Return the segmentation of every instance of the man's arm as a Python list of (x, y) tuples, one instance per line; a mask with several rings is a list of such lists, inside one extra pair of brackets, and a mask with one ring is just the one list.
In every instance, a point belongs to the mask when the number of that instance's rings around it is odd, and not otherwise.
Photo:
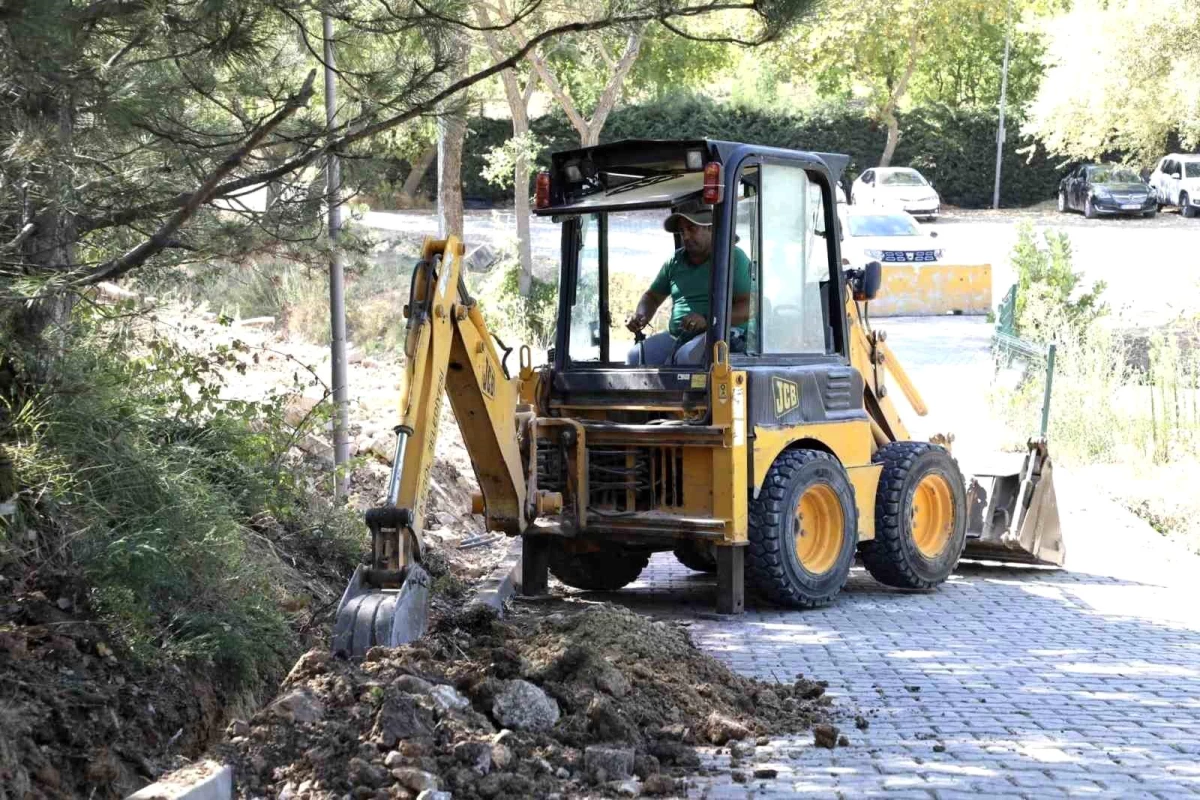
[(638, 332), (646, 326), (662, 303), (666, 299), (667, 295), (656, 292), (652, 289), (648, 289), (641, 297), (634, 313), (627, 322), (627, 328), (634, 332)]
[(750, 319), (751, 305), (751, 295), (748, 293), (740, 295), (735, 295), (732, 302), (731, 321), (731, 326), (738, 326), (744, 324)]

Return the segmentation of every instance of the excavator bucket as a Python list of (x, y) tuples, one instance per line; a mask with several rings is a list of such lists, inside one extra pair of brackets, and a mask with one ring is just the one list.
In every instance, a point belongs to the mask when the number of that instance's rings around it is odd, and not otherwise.
[(969, 480), (967, 489), (968, 527), (964, 558), (1056, 566), (1061, 567), (1066, 559), (1052, 475), (1053, 470), (1045, 439), (1030, 440), (1019, 470), (995, 469), (975, 475)]
[(344, 657), (361, 659), (372, 646), (393, 647), (416, 640), (424, 634), (428, 620), (430, 578), (422, 566), (414, 563), (403, 569), (397, 578), (398, 588), (381, 587), (375, 571), (363, 565), (358, 566), (339, 603), (333, 634), (333, 653)]

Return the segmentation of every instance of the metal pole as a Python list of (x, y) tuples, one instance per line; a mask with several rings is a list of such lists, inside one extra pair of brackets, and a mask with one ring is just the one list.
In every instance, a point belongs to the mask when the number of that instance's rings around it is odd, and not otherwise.
[[(331, 348), (332, 386), (334, 405), (333, 429), (335, 472), (335, 498), (342, 499), (347, 494), (349, 485), (347, 466), (349, 459), (346, 335), (343, 256), (337, 245), (342, 225), (340, 198), (340, 162), (336, 153), (330, 150), (327, 161), (327, 193), (329, 236), (331, 247), (330, 276)], [(331, 16), (323, 13), (323, 27), (325, 70), (325, 104), (327, 127), (330, 137), (336, 126), (336, 79), (333, 44), (333, 28)]]
[(1044, 400), (1043, 402), (1040, 437), (1045, 440), (1048, 432), (1048, 427), (1053, 378), (1055, 368), (1056, 350), (1056, 344), (1051, 343), (1048, 348)]
[(1011, 34), (1010, 16), (1011, 8), (1011, 0), (1006, 5), (1005, 28), (1005, 45), (1002, 70), (1002, 79), (999, 108), (999, 118), (993, 203), (993, 209), (999, 208), (1003, 147), (1006, 135), (1005, 124), (1005, 113), (1007, 80)]

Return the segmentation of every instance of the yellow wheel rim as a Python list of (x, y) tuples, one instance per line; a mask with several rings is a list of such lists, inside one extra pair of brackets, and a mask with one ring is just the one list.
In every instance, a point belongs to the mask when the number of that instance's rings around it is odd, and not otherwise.
[(831, 569), (836, 562), (842, 546), (845, 521), (840, 502), (835, 492), (828, 485), (813, 485), (802, 494), (795, 511), (795, 547), (797, 558), (807, 571), (820, 575)]
[(912, 533), (914, 541), (921, 554), (928, 558), (935, 558), (944, 551), (951, 537), (954, 523), (953, 502), (949, 483), (941, 475), (929, 474), (922, 478), (914, 491), (912, 514)]

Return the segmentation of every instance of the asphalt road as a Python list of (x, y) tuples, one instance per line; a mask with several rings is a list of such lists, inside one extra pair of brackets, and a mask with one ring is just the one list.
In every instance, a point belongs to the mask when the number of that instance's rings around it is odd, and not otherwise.
[[(1066, 230), (1071, 242), (1074, 268), (1084, 275), (1085, 285), (1101, 279), (1108, 285), (1104, 296), (1121, 325), (1157, 325), (1200, 309), (1200, 220), (1183, 219), (1177, 212), (1165, 212), (1152, 219), (1108, 218), (1088, 221), (1078, 214), (1059, 214), (1050, 206), (1018, 211), (951, 211), (932, 224), (947, 252), (946, 259), (954, 263), (992, 263), (994, 303), (998, 303), (1015, 278), (1008, 262), (1021, 220), (1041, 229)], [(669, 242), (659, 247), (661, 213), (643, 212), (627, 228), (629, 247), (615, 246), (611, 256), (626, 270), (652, 276), (662, 262), (641, 254), (669, 251)], [(467, 211), (465, 232), (468, 245), (487, 243), (496, 246), (515, 243), (515, 221), (511, 210)], [(373, 212), (367, 212), (362, 222), (382, 234), (386, 230), (420, 237), (437, 231), (431, 212)], [(559, 254), (559, 228), (553, 222), (535, 217), (531, 224), (533, 252), (542, 274), (554, 272)]]

